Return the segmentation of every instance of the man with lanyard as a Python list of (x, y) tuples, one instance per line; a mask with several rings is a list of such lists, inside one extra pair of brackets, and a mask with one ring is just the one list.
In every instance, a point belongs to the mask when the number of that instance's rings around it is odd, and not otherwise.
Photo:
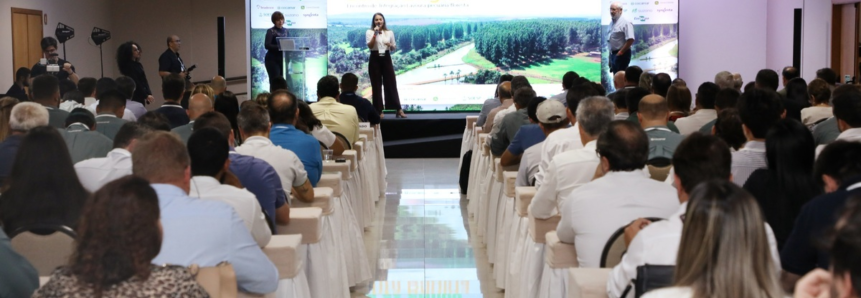
[(171, 74), (179, 74), (183, 79), (187, 79), (187, 75), (186, 68), (180, 56), (179, 51), (181, 48), (181, 41), (179, 37), (175, 35), (172, 35), (166, 39), (168, 48), (159, 58), (159, 66), (158, 70), (161, 77), (164, 78)]
[(634, 33), (633, 24), (627, 19), (622, 17), (623, 8), (621, 2), (613, 2), (610, 7), (612, 20), (608, 34), (608, 44), (610, 52), (609, 61), (610, 72), (615, 73), (624, 70), (628, 67), (631, 59), (631, 53), (630, 49), (634, 41)]
[(47, 59), (46, 65), (41, 64), (41, 62), (35, 64), (31, 69), (30, 77), (34, 78), (42, 74), (48, 73), (47, 65), (57, 64), (61, 70), (52, 74), (60, 80), (70, 80), (77, 85), (79, 79), (72, 64), (65, 60), (59, 58), (57, 52), (57, 47), (58, 43), (56, 39), (52, 37), (44, 37), (40, 43), (43, 54), (43, 58)]

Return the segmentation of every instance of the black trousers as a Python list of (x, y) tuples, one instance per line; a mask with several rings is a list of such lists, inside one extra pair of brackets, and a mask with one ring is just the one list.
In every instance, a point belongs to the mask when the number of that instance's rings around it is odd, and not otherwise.
[[(279, 77), (283, 77), (286, 81), (289, 89), (293, 92), (292, 85), (292, 80), (290, 75), (285, 73), (283, 68), (284, 62), (283, 58), (279, 57), (275, 58), (272, 58), (267, 55), (264, 60), (264, 64), (266, 69), (270, 84), (270, 86), (274, 78)], [(290, 59), (286, 61), (289, 63)]]
[[(371, 51), (369, 59), (368, 68), (373, 94), (372, 98), (373, 104), (378, 113), (384, 109), (389, 110), (402, 110), (399, 98), (393, 63), (389, 52), (387, 50), (384, 56), (380, 56), (378, 51)], [(383, 100), (383, 90), (385, 93), (385, 104)]]
[(619, 71), (623, 71), (629, 66), (631, 59), (631, 51), (629, 48), (626, 53), (620, 56), (616, 56), (619, 50), (615, 50), (611, 51), (610, 55), (608, 61), (609, 59), (610, 72), (614, 74)]

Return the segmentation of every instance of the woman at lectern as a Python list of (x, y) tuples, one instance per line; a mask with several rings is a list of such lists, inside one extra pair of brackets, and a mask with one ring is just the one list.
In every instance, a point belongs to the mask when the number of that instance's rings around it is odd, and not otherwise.
[(372, 87), (373, 99), (373, 105), (380, 114), (382, 119), (384, 106), (383, 97), (383, 89), (385, 92), (385, 109), (393, 110), (397, 110), (396, 118), (407, 118), (404, 113), (400, 104), (395, 75), (391, 55), (391, 51), (396, 50), (395, 40), (393, 32), (387, 29), (384, 16), (380, 13), (376, 13), (373, 18), (371, 28), (366, 33), (366, 37), (367, 45), (371, 52), (368, 64), (368, 71)]
[(285, 20), (284, 15), (279, 11), (275, 11), (271, 16), (271, 20), (274, 25), (273, 27), (267, 30), (265, 38), (265, 47), (267, 51), (265, 56), (264, 63), (270, 82), (277, 77), (284, 77), (284, 71), (283, 69), (284, 61), (282, 53), (279, 47), (278, 38), (283, 37), (287, 37), (288, 33), (287, 29), (283, 27)]

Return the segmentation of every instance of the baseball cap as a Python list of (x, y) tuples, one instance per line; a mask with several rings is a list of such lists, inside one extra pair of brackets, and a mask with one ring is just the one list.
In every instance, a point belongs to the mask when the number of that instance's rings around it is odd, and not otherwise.
[(547, 100), (538, 105), (536, 115), (540, 123), (544, 123), (549, 124), (559, 123), (563, 121), (567, 121), (566, 109), (564, 105), (560, 102), (556, 100)]

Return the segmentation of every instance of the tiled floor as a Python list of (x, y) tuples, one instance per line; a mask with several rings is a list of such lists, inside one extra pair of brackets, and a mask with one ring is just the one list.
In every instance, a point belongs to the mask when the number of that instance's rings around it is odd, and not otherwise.
[(466, 298), (483, 297), (503, 297), (503, 293), (494, 288), (489, 278), (490, 270), (486, 261), (486, 253), (483, 248), (475, 250), (471, 244), (466, 217), (466, 201), (461, 199), (458, 186), (458, 159), (388, 159), (387, 163), (388, 173), (387, 199), (378, 203), (374, 225), (365, 235), (366, 245), (372, 266), (376, 269), (374, 282), (353, 290), (353, 297), (462, 297)]

